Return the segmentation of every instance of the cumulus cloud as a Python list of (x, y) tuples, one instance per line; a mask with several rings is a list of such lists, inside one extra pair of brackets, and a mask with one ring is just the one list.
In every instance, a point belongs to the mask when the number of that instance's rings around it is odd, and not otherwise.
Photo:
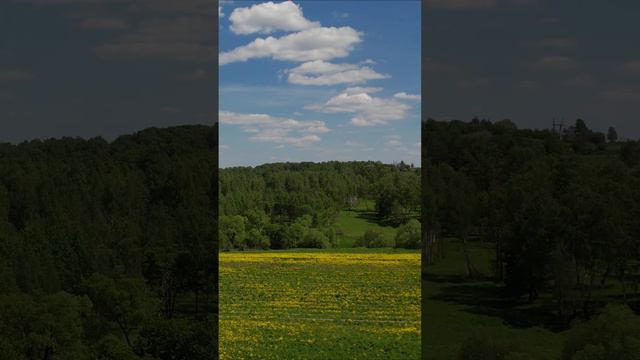
[(255, 33), (260, 33), (267, 34), (278, 30), (289, 31), (297, 31), (320, 27), (320, 23), (307, 20), (304, 16), (301, 7), (291, 1), (287, 1), (280, 3), (274, 3), (270, 1), (269, 2), (253, 5), (249, 7), (238, 8), (234, 9), (229, 18), (231, 22), (230, 30), (234, 33), (245, 35)]
[(253, 134), (248, 139), (257, 142), (268, 142), (281, 145), (287, 144), (302, 147), (322, 140), (318, 134), (323, 134), (331, 131), (323, 121), (312, 120), (306, 121), (272, 116), (267, 114), (244, 114), (225, 111), (219, 112), (219, 119), (220, 123), (228, 125), (237, 126), (244, 132)]
[(403, 146), (403, 144), (401, 140), (401, 136), (399, 135), (388, 135), (390, 136), (385, 136), (385, 137), (387, 140), (385, 144), (386, 146), (391, 147), (399, 147)]
[(394, 97), (399, 99), (408, 100), (415, 100), (420, 101), (421, 99), (421, 95), (419, 94), (408, 94), (404, 92), (401, 92), (394, 94)]
[(313, 28), (290, 34), (278, 38), (270, 36), (266, 38), (259, 38), (248, 44), (220, 54), (219, 59), (220, 65), (257, 58), (269, 57), (278, 60), (300, 61), (325, 60), (347, 56), (355, 44), (361, 42), (361, 34), (352, 28), (348, 27), (325, 27)]
[(354, 84), (363, 83), (369, 80), (382, 79), (389, 78), (389, 75), (377, 73), (369, 67), (346, 63), (340, 64), (335, 64), (321, 60), (306, 62), (297, 67), (287, 70), (288, 78), (289, 83), (305, 85), (333, 85), (346, 83), (347, 84)]
[(400, 120), (405, 118), (406, 114), (410, 107), (407, 105), (392, 98), (380, 98), (369, 95), (371, 88), (348, 88), (340, 94), (329, 99), (326, 103), (306, 106), (309, 109), (329, 113), (354, 113), (355, 115), (351, 120), (352, 124), (358, 126), (371, 126), (387, 124), (390, 121)]
[(349, 95), (364, 93), (368, 94), (369, 93), (374, 93), (382, 91), (383, 89), (379, 87), (349, 87), (342, 91)]
[(225, 15), (222, 10), (222, 7), (220, 6), (218, 6), (218, 16), (221, 18), (225, 16)]

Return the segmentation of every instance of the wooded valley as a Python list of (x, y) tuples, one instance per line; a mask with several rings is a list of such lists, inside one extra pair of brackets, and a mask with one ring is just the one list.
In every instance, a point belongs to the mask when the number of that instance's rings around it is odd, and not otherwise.
[(217, 204), (217, 128), (203, 126), (184, 126), (164, 129), (151, 128), (132, 135), (122, 136), (110, 143), (100, 138), (85, 140), (74, 138), (29, 141), (18, 145), (0, 144), (0, 354), (5, 359), (212, 359), (217, 351), (216, 320), (217, 251), (216, 234)]
[(384, 239), (379, 231), (370, 228), (354, 246), (420, 248), (420, 241), (418, 216), (420, 201), (420, 169), (403, 163), (393, 165), (376, 162), (327, 162), (323, 163), (286, 163), (266, 164), (253, 168), (243, 167), (220, 169), (220, 245), (222, 249), (277, 249), (300, 248), (327, 248), (338, 247), (338, 239), (346, 229), (336, 226), (336, 220), (342, 210), (355, 208), (357, 204), (372, 199), (371, 211), (374, 215), (370, 221), (399, 228), (398, 231), (405, 234), (396, 239)]
[[(609, 359), (629, 359), (637, 357), (640, 334), (638, 317), (632, 313), (640, 311), (640, 142), (631, 140), (619, 141), (615, 129), (610, 128), (607, 135), (591, 130), (581, 118), (563, 131), (518, 129), (510, 120), (494, 122), (476, 119), (470, 122), (423, 121), (423, 216), (426, 262), (423, 273), (428, 298), (423, 298), (425, 311), (445, 308), (431, 324), (445, 323), (459, 316), (466, 317), (467, 329), (459, 329), (449, 348), (440, 354), (444, 358), (476, 359), (478, 353), (488, 354), (486, 359), (520, 358)], [(473, 334), (474, 323), (479, 321), (494, 325), (475, 326), (480, 334)], [(502, 319), (502, 323), (493, 323), (493, 318)], [(610, 336), (601, 336), (606, 328)], [(436, 329), (427, 327), (425, 334)], [(624, 325), (620, 318), (629, 319)]]

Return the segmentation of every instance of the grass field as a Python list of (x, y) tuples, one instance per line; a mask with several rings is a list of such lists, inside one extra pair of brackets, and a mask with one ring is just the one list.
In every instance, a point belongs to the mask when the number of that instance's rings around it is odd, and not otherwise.
[(374, 210), (375, 202), (371, 200), (361, 200), (350, 210), (344, 210), (340, 212), (335, 225), (340, 232), (338, 236), (338, 248), (345, 248), (352, 247), (356, 240), (361, 237), (369, 229), (375, 229), (381, 231), (386, 238), (391, 239), (395, 238), (396, 233), (396, 229), (390, 226), (383, 226), (378, 223), (376, 217)]
[[(456, 358), (462, 342), (474, 333), (486, 334), (496, 341), (513, 344), (521, 351), (535, 359), (559, 359), (565, 335), (548, 330), (535, 322), (535, 308), (530, 308), (526, 305), (505, 304), (499, 294), (499, 287), (491, 281), (470, 281), (465, 276), (465, 263), (461, 243), (454, 240), (446, 240), (445, 258), (427, 267), (427, 277), (424, 287), (425, 300), (424, 309), (424, 320), (426, 324), (425, 337), (427, 353), (425, 358), (435, 360)], [(485, 274), (490, 274), (490, 255), (493, 250), (492, 246), (473, 242), (470, 246), (470, 256), (475, 267)]]
[(220, 254), (220, 359), (369, 359), (386, 359), (411, 360), (420, 358), (420, 253), (416, 251), (400, 251), (389, 249), (341, 249), (337, 250), (315, 250), (232, 252)]

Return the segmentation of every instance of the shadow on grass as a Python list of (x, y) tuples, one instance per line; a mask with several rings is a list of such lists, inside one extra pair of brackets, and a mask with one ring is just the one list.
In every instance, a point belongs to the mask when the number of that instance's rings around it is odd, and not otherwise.
[(518, 328), (527, 328), (536, 326), (545, 328), (551, 331), (558, 332), (565, 330), (561, 323), (557, 320), (551, 304), (538, 303), (530, 304), (521, 298), (508, 295), (503, 287), (496, 284), (488, 279), (469, 279), (463, 276), (427, 274), (423, 275), (425, 281), (440, 284), (439, 292), (429, 298), (436, 300), (468, 306), (464, 311), (471, 313), (499, 318), (510, 326)]
[(355, 213), (355, 217), (366, 221), (370, 223), (375, 225), (386, 226), (394, 226), (389, 221), (385, 220), (379, 218), (375, 211), (360, 209), (352, 209), (351, 211)]

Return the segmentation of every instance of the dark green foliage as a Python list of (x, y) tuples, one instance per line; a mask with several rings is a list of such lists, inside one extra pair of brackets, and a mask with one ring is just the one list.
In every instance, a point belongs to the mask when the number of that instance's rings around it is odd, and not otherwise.
[(392, 239), (387, 239), (382, 232), (376, 229), (368, 229), (363, 235), (355, 244), (356, 247), (379, 248), (388, 247), (394, 247), (396, 242)]
[[(7, 356), (22, 359), (171, 359), (181, 357), (147, 354), (142, 333), (173, 319), (182, 319), (186, 322), (202, 317), (213, 309), (216, 270), (217, 168), (217, 129), (204, 126), (184, 126), (164, 129), (151, 128), (132, 135), (123, 136), (110, 143), (98, 138), (87, 140), (68, 138), (56, 140), (36, 140), (16, 145), (0, 144), (0, 303), (0, 347)], [(217, 347), (212, 346), (209, 355), (214, 356)], [(211, 341), (216, 338), (207, 333)]]
[(521, 352), (512, 345), (497, 341), (489, 335), (485, 333), (477, 333), (466, 339), (461, 346), (458, 358), (460, 360), (526, 360), (533, 359), (528, 355)]
[(570, 331), (563, 350), (563, 360), (605, 360), (609, 359), (636, 360), (640, 358), (640, 317), (636, 315), (625, 305), (608, 305), (603, 313), (596, 318), (580, 325)]
[[(423, 219), (426, 259), (432, 262), (443, 256), (441, 237), (454, 237), (461, 240), (468, 276), (492, 275), (496, 282), (505, 285), (505, 293), (517, 299), (524, 296), (532, 304), (542, 296), (553, 299), (556, 327), (565, 328), (577, 319), (590, 317), (598, 311), (599, 303), (595, 298), (595, 293), (614, 286), (620, 301), (631, 302), (640, 298), (640, 278), (636, 262), (640, 255), (640, 153), (637, 141), (605, 144), (604, 134), (590, 130), (583, 120), (579, 120), (562, 134), (546, 130), (518, 129), (507, 121), (493, 123), (485, 120), (440, 122), (429, 120), (423, 123), (423, 141), (425, 145), (423, 195)], [(466, 248), (470, 241), (484, 242), (495, 248), (493, 274), (478, 274)]]
[(141, 330), (142, 346), (145, 353), (154, 358), (160, 359), (183, 360), (208, 360), (212, 358), (212, 348), (218, 345), (213, 342), (214, 334), (214, 330), (213, 326), (214, 320), (212, 317), (207, 317), (198, 320), (179, 318), (180, 319), (156, 320), (149, 323)]
[(420, 249), (422, 244), (421, 239), (421, 227), (420, 222), (414, 219), (410, 219), (406, 224), (400, 226), (397, 230), (395, 241), (395, 246), (400, 248), (415, 249)]
[(617, 132), (614, 127), (609, 127), (607, 134), (607, 140), (610, 142), (616, 142), (618, 138), (618, 136)]
[(377, 162), (328, 162), (324, 163), (280, 163), (263, 165), (253, 168), (238, 167), (220, 170), (220, 245), (222, 250), (241, 249), (253, 249), (324, 248), (337, 246), (335, 223), (340, 211), (354, 206), (359, 199), (376, 199), (377, 221), (397, 225), (401, 224), (416, 216), (419, 206), (419, 169), (405, 164), (388, 165)]
[(309, 248), (329, 248), (331, 244), (328, 237), (322, 232), (320, 230), (311, 228), (312, 229), (308, 229), (302, 240), (298, 247)]
[(620, 159), (624, 162), (629, 166), (633, 167), (640, 164), (640, 141), (625, 141), (621, 146)]
[(0, 344), (7, 352), (20, 359), (73, 358), (83, 359), (88, 357), (88, 350), (82, 341), (83, 323), (82, 325), (80, 299), (64, 292), (39, 297), (18, 293), (0, 296)]

